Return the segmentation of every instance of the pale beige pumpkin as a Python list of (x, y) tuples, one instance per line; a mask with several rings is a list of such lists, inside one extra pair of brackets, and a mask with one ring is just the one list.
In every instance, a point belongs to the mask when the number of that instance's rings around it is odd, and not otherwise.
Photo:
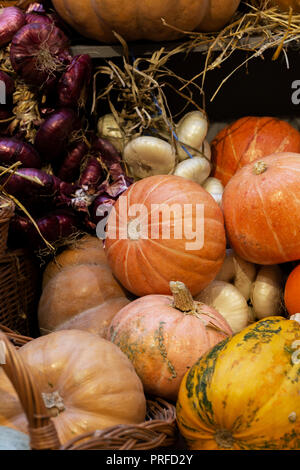
[[(111, 343), (90, 333), (74, 330), (57, 332), (36, 339), (21, 348), (18, 353), (29, 367), (35, 382), (39, 390), (43, 395), (45, 403), (51, 414), (62, 445), (78, 435), (119, 424), (142, 423), (145, 418), (146, 404), (141, 381), (137, 376), (131, 363), (122, 351)], [(27, 434), (27, 421), (15, 390), (2, 369), (0, 372), (0, 425), (16, 429)]]
[(110, 326), (108, 339), (121, 348), (131, 361), (144, 386), (145, 392), (172, 400), (176, 400), (181, 381), (186, 371), (196, 362), (198, 358), (216, 344), (232, 334), (232, 330), (224, 318), (215, 310), (202, 303), (194, 301), (183, 283), (171, 281), (170, 286), (173, 296), (159, 295), (150, 295), (137, 299), (121, 310), (114, 318)]
[(57, 11), (63, 19), (84, 36), (104, 42), (118, 42), (111, 31), (115, 31), (126, 40), (150, 39), (155, 41), (175, 39), (179, 36), (179, 32), (163, 25), (161, 18), (165, 19), (167, 23), (181, 30), (190, 30), (198, 29), (204, 31), (218, 30), (228, 22), (238, 7), (240, 0), (147, 0), (53, 0), (53, 4)]
[(80, 264), (106, 264), (106, 258), (103, 246), (103, 242), (96, 237), (87, 235), (73, 244), (57, 256), (47, 266), (43, 275), (43, 289), (51, 278), (52, 278), (65, 267), (68, 266)]
[[(96, 307), (99, 309), (103, 303), (102, 314), (98, 309), (98, 326), (93, 325), (89, 330), (95, 332), (101, 330), (102, 321), (106, 321), (107, 317), (116, 314), (120, 307), (127, 303), (124, 292), (112, 275), (108, 266), (104, 265), (83, 265), (67, 266), (62, 270), (48, 282), (43, 291), (39, 304), (38, 315), (40, 330), (44, 334), (53, 331), (72, 320), (72, 328), (80, 328), (82, 318), (78, 319), (79, 323), (75, 317), (85, 311)], [(105, 310), (105, 301), (117, 299), (108, 306), (109, 312)]]

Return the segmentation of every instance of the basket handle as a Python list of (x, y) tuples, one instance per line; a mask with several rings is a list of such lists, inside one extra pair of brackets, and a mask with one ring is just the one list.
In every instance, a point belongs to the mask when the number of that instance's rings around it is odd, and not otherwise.
[(4, 364), (1, 365), (16, 391), (28, 421), (28, 429), (30, 437), (31, 448), (35, 450), (42, 450), (49, 449), (54, 450), (60, 448), (60, 444), (55, 426), (53, 422), (48, 414), (41, 395), (37, 389), (35, 382), (28, 367), (24, 362), (21, 356), (7, 338), (5, 334), (0, 331), (0, 340), (1, 346), (4, 346), (5, 356)]

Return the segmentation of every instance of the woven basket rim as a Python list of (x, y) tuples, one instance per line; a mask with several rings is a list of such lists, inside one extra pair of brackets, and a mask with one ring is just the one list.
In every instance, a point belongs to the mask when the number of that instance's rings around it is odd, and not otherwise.
[[(162, 398), (152, 397), (147, 398), (147, 412), (146, 419), (143, 423), (126, 425), (126, 424), (112, 426), (103, 430), (97, 430), (80, 435), (75, 437), (63, 445), (60, 446), (58, 450), (87, 450), (91, 449), (114, 450), (148, 450), (172, 445), (177, 440), (176, 410), (175, 406)], [(14, 350), (33, 340), (34, 338), (19, 335), (9, 328), (0, 324), (0, 330), (14, 346)], [(34, 431), (31, 427), (29, 431)]]

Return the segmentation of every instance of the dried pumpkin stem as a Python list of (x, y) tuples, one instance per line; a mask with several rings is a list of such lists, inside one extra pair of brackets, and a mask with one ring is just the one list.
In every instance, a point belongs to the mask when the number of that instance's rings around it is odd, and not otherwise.
[(255, 175), (259, 175), (263, 173), (267, 170), (267, 164), (263, 161), (257, 161), (253, 166), (253, 172)]
[(175, 281), (171, 281), (169, 284), (171, 292), (172, 292), (174, 302), (173, 305), (175, 308), (183, 312), (190, 312), (194, 311), (194, 301), (190, 292), (183, 282)]

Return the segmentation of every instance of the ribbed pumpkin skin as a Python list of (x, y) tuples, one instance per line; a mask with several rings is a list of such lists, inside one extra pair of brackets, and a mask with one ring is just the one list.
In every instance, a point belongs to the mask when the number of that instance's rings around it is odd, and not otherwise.
[[(179, 280), (185, 284), (193, 295), (198, 294), (215, 277), (221, 266), (225, 255), (225, 231), (222, 211), (209, 193), (196, 183), (178, 176), (170, 175), (160, 175), (143, 179), (132, 185), (115, 204), (116, 220), (117, 225), (116, 238), (109, 237), (110, 228), (115, 227), (112, 215), (108, 218), (107, 231), (108, 235), (105, 241), (105, 250), (108, 262), (115, 276), (127, 290), (139, 296), (151, 294), (170, 294), (169, 282)], [(196, 227), (196, 204), (204, 206), (204, 241), (202, 249), (189, 250), (186, 244), (193, 241), (186, 238), (182, 229), (182, 239), (177, 239), (174, 230), (174, 217), (171, 212), (171, 221), (163, 227), (170, 226), (170, 239), (164, 238), (162, 222), (155, 223), (154, 218), (160, 211), (153, 209), (152, 204), (165, 204), (170, 207), (174, 204), (178, 204), (184, 214), (183, 204), (189, 204), (192, 209), (192, 216), (184, 216), (176, 218), (176, 226), (181, 225)], [(120, 200), (127, 197), (127, 206), (131, 207), (135, 204), (143, 204), (147, 209), (149, 217), (144, 219), (148, 227), (148, 239), (140, 238), (136, 240), (130, 238), (122, 239), (118, 229), (120, 216)], [(156, 231), (158, 239), (152, 239), (152, 229)], [(135, 217), (128, 217), (129, 223)]]
[[(236, 253), (244, 259), (251, 262), (265, 265), (282, 263), (300, 259), (300, 154), (290, 153), (281, 153), (283, 154), (272, 155), (252, 163), (239, 170), (232, 178), (225, 189), (222, 201), (227, 233), (230, 244)], [(268, 168), (261, 174), (254, 174), (255, 165), (260, 161), (264, 162)]]
[(255, 160), (275, 153), (290, 152), (300, 153), (300, 133), (287, 122), (271, 117), (245, 117), (236, 121), (219, 132), (213, 141), (211, 146), (212, 150), (212, 159), (214, 167), (213, 175), (220, 180), (225, 186), (238, 169)]
[[(221, 28), (232, 16), (239, 4), (239, 0), (115, 0), (53, 0), (53, 4), (57, 11), (63, 19), (79, 32), (85, 36), (105, 42), (118, 42), (111, 31), (115, 31), (128, 41), (146, 39), (157, 41), (174, 39), (179, 37), (179, 33), (162, 24), (161, 18), (165, 19), (167, 23), (182, 30), (193, 30), (200, 27), (208, 30)], [(203, 21), (205, 14), (207, 18)]]
[[(184, 313), (173, 307), (173, 300), (172, 296), (154, 295), (149, 295), (136, 300), (118, 312), (110, 326), (108, 339), (118, 346), (129, 358), (142, 382), (146, 393), (176, 401), (180, 383), (187, 369), (192, 366), (197, 358), (203, 354), (213, 346), (228, 336), (232, 335), (231, 329), (224, 318), (215, 310), (203, 304), (199, 310), (198, 317)], [(204, 326), (207, 321), (212, 321), (212, 327)]]
[[(137, 376), (131, 363), (125, 355), (113, 344), (93, 334), (76, 330), (57, 332), (35, 339), (21, 348), (18, 353), (29, 367), (34, 380), (40, 393), (48, 393), (58, 392), (63, 401), (64, 409), (59, 414), (57, 408), (49, 408), (55, 426), (61, 443), (65, 443), (78, 435), (119, 424), (141, 423), (145, 419), (146, 403), (141, 382)], [(28, 424), (17, 395), (12, 385), (3, 370), (0, 370), (0, 426), (7, 426), (28, 433)]]
[(300, 449), (300, 403), (299, 394), (300, 364), (293, 365), (291, 358), (294, 351), (291, 347), (295, 340), (300, 340), (300, 326), (297, 322), (277, 317), (270, 317), (254, 324), (227, 340), (221, 342), (199, 360), (185, 376), (181, 384), (177, 406), (177, 418), (180, 431), (187, 441), (189, 448), (202, 450), (275, 450)]

